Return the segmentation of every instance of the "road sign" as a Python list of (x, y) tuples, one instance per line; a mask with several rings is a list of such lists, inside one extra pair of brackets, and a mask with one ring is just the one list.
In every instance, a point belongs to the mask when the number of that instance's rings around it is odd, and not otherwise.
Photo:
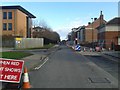
[(76, 51), (80, 51), (81, 50), (81, 46), (80, 45), (76, 45), (75, 48)]
[(24, 63), (24, 61), (23, 60), (19, 60), (9, 59), (0, 58), (0, 81), (5, 82), (10, 82), (19, 83), (20, 81), (21, 76)]

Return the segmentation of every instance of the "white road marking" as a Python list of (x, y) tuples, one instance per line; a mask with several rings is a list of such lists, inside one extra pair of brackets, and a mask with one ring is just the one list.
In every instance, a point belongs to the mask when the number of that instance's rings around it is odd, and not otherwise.
[(43, 63), (39, 66), (34, 69), (37, 70), (41, 68), (48, 60), (50, 58), (47, 57)]

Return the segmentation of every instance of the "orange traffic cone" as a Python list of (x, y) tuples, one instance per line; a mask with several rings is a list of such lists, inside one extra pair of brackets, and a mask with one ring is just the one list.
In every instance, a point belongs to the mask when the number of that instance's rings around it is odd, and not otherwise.
[(23, 87), (21, 88), (31, 88), (31, 86), (29, 82), (28, 72), (26, 66), (24, 69), (24, 74), (23, 83)]

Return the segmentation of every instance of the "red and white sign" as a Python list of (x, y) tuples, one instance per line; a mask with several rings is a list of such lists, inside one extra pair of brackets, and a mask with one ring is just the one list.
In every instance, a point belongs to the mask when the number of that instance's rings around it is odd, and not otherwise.
[(10, 82), (19, 83), (20, 81), (21, 76), (24, 63), (24, 61), (23, 60), (19, 60), (9, 59), (0, 58), (0, 81), (6, 82)]

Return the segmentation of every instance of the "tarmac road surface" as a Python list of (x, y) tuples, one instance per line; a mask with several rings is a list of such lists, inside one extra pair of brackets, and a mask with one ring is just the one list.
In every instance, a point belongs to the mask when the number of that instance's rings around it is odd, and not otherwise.
[(32, 88), (110, 88), (117, 88), (118, 86), (118, 80), (115, 78), (110, 74), (98, 66), (93, 62), (91, 61), (83, 55), (77, 53), (71, 49), (65, 46), (60, 46), (61, 49), (58, 50), (49, 56), (49, 60), (39, 69), (31, 72), (29, 74), (30, 81)]

